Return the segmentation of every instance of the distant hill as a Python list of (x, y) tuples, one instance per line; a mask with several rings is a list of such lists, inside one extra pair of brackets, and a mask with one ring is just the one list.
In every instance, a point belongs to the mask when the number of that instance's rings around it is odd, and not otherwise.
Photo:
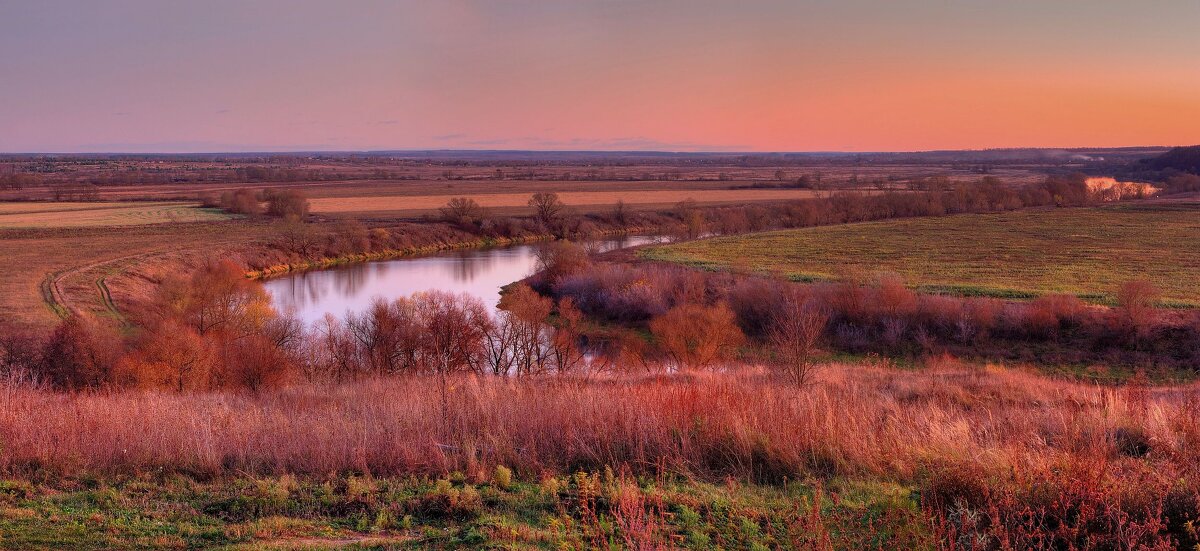
[(1153, 158), (1147, 159), (1143, 162), (1147, 164), (1152, 168), (1158, 170), (1172, 169), (1196, 174), (1200, 174), (1200, 145), (1195, 146), (1177, 147), (1172, 149), (1163, 154)]

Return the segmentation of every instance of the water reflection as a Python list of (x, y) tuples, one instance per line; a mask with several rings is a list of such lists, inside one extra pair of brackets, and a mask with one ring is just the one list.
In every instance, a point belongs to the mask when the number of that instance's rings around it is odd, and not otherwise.
[[(271, 295), (275, 307), (281, 311), (293, 311), (302, 320), (310, 324), (328, 313), (338, 316), (365, 310), (375, 296), (392, 299), (434, 289), (476, 296), (493, 309), (498, 300), (501, 287), (530, 275), (536, 265), (536, 245), (518, 245), (506, 247), (462, 250), (421, 257), (355, 264), (316, 271), (302, 272), (266, 281), (265, 288)], [(658, 237), (628, 236), (619, 238), (589, 241), (582, 243), (590, 252), (601, 252), (659, 241)]]

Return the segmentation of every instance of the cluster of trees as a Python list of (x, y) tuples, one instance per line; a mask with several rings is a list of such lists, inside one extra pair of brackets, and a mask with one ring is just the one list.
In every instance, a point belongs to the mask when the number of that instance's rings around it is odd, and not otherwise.
[(0, 190), (21, 190), (25, 188), (37, 186), (42, 183), (42, 178), (36, 174), (24, 172), (12, 172), (14, 173), (0, 175)]
[[(376, 300), (366, 311), (339, 319), (327, 315), (305, 339), (304, 374), (311, 379), (348, 380), (370, 375), (475, 373), (505, 376), (520, 376), (553, 373), (575, 373), (584, 363), (583, 350), (580, 346), (580, 315), (567, 299), (556, 304), (525, 286), (517, 286), (504, 296), (500, 309), (495, 316), (478, 298), (441, 292), (427, 292), (391, 301)], [(556, 325), (547, 324), (552, 313), (557, 313)]]
[(221, 208), (231, 213), (251, 216), (266, 215), (272, 217), (296, 221), (303, 220), (311, 209), (306, 195), (296, 190), (280, 190), (269, 188), (258, 190), (241, 188), (224, 192), (217, 198), (208, 197), (203, 199), (205, 206)]
[[(999, 299), (917, 294), (895, 276), (884, 276), (872, 281), (850, 278), (835, 282), (806, 284), (726, 273), (701, 272), (675, 266), (601, 263), (548, 282), (542, 281), (538, 289), (560, 300), (569, 299), (589, 318), (633, 329), (648, 328), (665, 350), (673, 347), (672, 329), (698, 335), (721, 335), (730, 352), (743, 336), (750, 345), (742, 351), (766, 351), (768, 357), (786, 367), (788, 376), (803, 383), (817, 345), (853, 353), (877, 353), (898, 356), (922, 356), (946, 353), (970, 357), (1075, 365), (1101, 364), (1184, 370), (1200, 365), (1200, 314), (1188, 311), (1165, 313), (1155, 307), (1160, 296), (1154, 286), (1144, 281), (1129, 281), (1119, 288), (1116, 308), (1089, 307), (1072, 295), (1047, 295), (1028, 302), (1006, 302)], [(704, 353), (699, 342), (685, 345), (689, 358), (703, 357), (705, 361), (679, 361), (700, 365), (717, 361), (723, 356)], [(701, 319), (716, 326), (699, 330), (687, 325)], [(671, 356), (681, 359), (686, 356), (672, 351)]]
[(1163, 183), (1163, 189), (1169, 193), (1182, 193), (1200, 191), (1200, 174), (1180, 173), (1168, 177)]
[(93, 201), (99, 199), (99, 189), (94, 185), (86, 183), (66, 182), (53, 184), (50, 188), (51, 197), (56, 201)]

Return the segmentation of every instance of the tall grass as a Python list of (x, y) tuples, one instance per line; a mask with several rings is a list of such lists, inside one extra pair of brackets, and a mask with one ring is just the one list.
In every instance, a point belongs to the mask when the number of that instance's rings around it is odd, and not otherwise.
[(947, 549), (1102, 548), (1170, 548), (1198, 543), (1193, 525), (1200, 516), (1200, 398), (1196, 388), (1104, 387), (1046, 379), (1030, 373), (949, 364), (911, 371), (865, 365), (830, 365), (816, 385), (800, 391), (756, 370), (603, 379), (459, 377), (451, 379), (449, 429), (444, 424), (437, 380), (432, 377), (381, 378), (329, 386), (294, 386), (257, 393), (51, 392), (15, 385), (0, 389), (0, 471), (6, 476), (37, 478), (185, 474), (196, 478), (361, 473), (377, 476), (444, 475), (451, 472), (486, 473), (512, 467), (525, 479), (615, 467), (637, 474), (668, 474), (712, 480), (748, 480), (762, 482), (853, 480), (894, 482), (914, 488), (928, 525)]
[(1020, 372), (956, 366), (909, 371), (840, 364), (825, 370), (821, 382), (809, 390), (796, 390), (754, 372), (592, 380), (461, 378), (451, 380), (450, 434), (443, 430), (437, 380), (423, 377), (379, 379), (337, 385), (296, 386), (259, 393), (96, 392), (68, 394), (11, 386), (0, 393), (0, 468), (10, 474), (35, 469), (57, 472), (131, 473), (157, 469), (216, 475), (232, 471), (268, 474), (362, 471), (380, 475), (432, 473), (503, 463), (527, 473), (622, 465), (644, 472), (664, 470), (702, 477), (735, 476), (769, 480), (817, 475), (859, 475), (911, 481), (933, 465), (961, 462), (992, 472), (1005, 472), (1078, 457), (1101, 458), (1116, 467), (1168, 464), (1175, 470), (1196, 466), (1200, 432), (1194, 388), (1129, 390), (1049, 380)]

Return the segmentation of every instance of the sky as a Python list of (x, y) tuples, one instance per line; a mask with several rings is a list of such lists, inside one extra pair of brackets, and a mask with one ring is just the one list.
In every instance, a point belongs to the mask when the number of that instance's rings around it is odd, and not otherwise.
[(427, 149), (642, 150), (685, 151), (903, 151), (1013, 147), (1092, 147), (1200, 144), (1200, 0), (1056, 0), (588, 1), (505, 1), (119, 0), (0, 0), (0, 152), (154, 152)]

